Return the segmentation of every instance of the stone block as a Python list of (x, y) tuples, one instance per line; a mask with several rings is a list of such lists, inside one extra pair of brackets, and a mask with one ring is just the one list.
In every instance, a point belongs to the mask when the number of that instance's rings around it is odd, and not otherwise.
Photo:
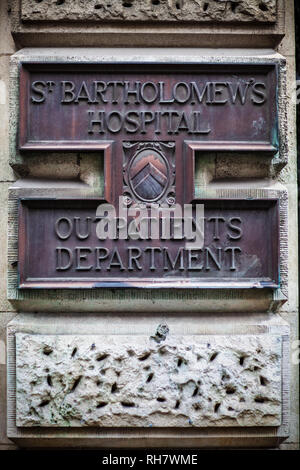
[[(130, 331), (132, 321), (136, 323), (136, 316), (112, 320), (105, 316), (88, 316), (84, 323), (75, 315), (39, 315), (21, 314), (8, 325), (8, 436), (20, 445), (41, 445), (46, 438), (49, 446), (106, 446), (109, 438), (111, 446), (126, 446), (133, 437), (131, 445), (162, 446), (240, 446), (250, 441), (261, 447), (278, 445), (288, 434), (288, 327), (277, 319), (253, 317), (236, 328), (233, 323), (206, 316), (200, 322), (189, 316), (185, 321), (190, 328), (182, 330), (182, 318), (165, 315), (165, 321), (158, 324), (158, 318), (141, 317), (140, 326), (133, 335)], [(188, 330), (194, 330), (196, 334), (190, 334)]]
[(12, 31), (19, 44), (24, 47), (33, 46), (57, 46), (62, 47), (67, 43), (71, 46), (130, 46), (148, 47), (153, 46), (200, 47), (236, 47), (236, 43), (241, 47), (274, 47), (284, 35), (285, 13), (285, 0), (236, 0), (229, 2), (222, 0), (146, 0), (142, 2), (135, 0), (124, 1), (120, 0), (90, 0), (86, 2), (79, 0), (63, 0), (59, 2), (55, 0), (15, 0), (11, 4)]
[(298, 285), (298, 264), (297, 260), (298, 250), (298, 239), (297, 230), (295, 230), (295, 214), (297, 214), (298, 206), (298, 189), (296, 184), (288, 184), (286, 186), (288, 191), (289, 207), (289, 214), (291, 214), (288, 219), (289, 243), (289, 251), (291, 254), (289, 260), (288, 270), (289, 274), (288, 295), (288, 301), (282, 308), (282, 312), (292, 312), (297, 310), (299, 304)]
[(9, 56), (0, 56), (0, 113), (1, 117), (0, 124), (0, 181), (15, 181), (14, 173), (12, 169), (9, 164)]
[(10, 22), (9, 20), (11, 11), (10, 4), (10, 0), (2, 0), (0, 3), (0, 46), (1, 44), (0, 50), (0, 54), (13, 54), (16, 50), (10, 27)]
[[(287, 133), (288, 135), (287, 120), (286, 73), (286, 66), (285, 59), (273, 51), (265, 50), (217, 49), (176, 49), (154, 49), (140, 50), (126, 49), (118, 50), (113, 48), (93, 49), (48, 48), (43, 50), (37, 48), (22, 50), (12, 56), (11, 66), (10, 133), (10, 164), (20, 176), (47, 178), (55, 178), (58, 172), (54, 172), (55, 160), (59, 161), (59, 156), (45, 150), (43, 152), (29, 151), (25, 154), (19, 151), (18, 146), (19, 96), (19, 81), (20, 63), (33, 62), (50, 63), (56, 62), (69, 63), (83, 63), (92, 64), (120, 62), (139, 63), (144, 62), (163, 63), (200, 63), (204, 64), (227, 63), (250, 65), (257, 64), (276, 64), (278, 71), (278, 112), (279, 134), (279, 151), (272, 160), (264, 156), (254, 156), (254, 164), (244, 165), (242, 176), (247, 175), (248, 178), (274, 176), (287, 164), (288, 156)], [(74, 157), (67, 153), (63, 154), (64, 162), (62, 167), (61, 178), (74, 178), (78, 172), (83, 180), (86, 171), (81, 171), (86, 157), (82, 152), (78, 152), (75, 157), (80, 160), (80, 164), (74, 161)], [(238, 173), (234, 167), (231, 175), (228, 174), (228, 170), (224, 172), (224, 166), (231, 168), (231, 156), (222, 156), (215, 163), (216, 167), (215, 172), (218, 178), (227, 177), (234, 177)], [(261, 164), (257, 165), (257, 160), (261, 157)], [(240, 158), (239, 154), (235, 153), (234, 157)], [(41, 166), (41, 161), (45, 164)]]
[(294, 59), (295, 57), (295, 14), (294, 9), (295, 2), (285, 2), (285, 19), (286, 17), (285, 25), (286, 33), (283, 39), (278, 46), (278, 52), (285, 56), (289, 56)]
[(279, 426), (281, 422), (281, 348), (281, 338), (277, 336), (201, 336), (171, 337), (163, 340), (162, 336), (105, 336), (35, 335), (16, 333), (16, 380), (17, 426), (66, 427), (96, 426), (111, 427), (170, 427)]
[(88, 2), (80, 0), (63, 0), (59, 2), (55, 0), (21, 0), (21, 18), (23, 22), (46, 21), (58, 22), (63, 21), (82, 21), (103, 22), (108, 21), (155, 22), (209, 22), (250, 23), (254, 22), (275, 23), (277, 19), (277, 0), (236, 0), (229, 2), (222, 0), (188, 0), (146, 0), (142, 2), (134, 0), (94, 0)]
[(7, 438), (7, 424), (6, 420), (7, 410), (7, 397), (6, 388), (7, 384), (6, 373), (6, 327), (8, 322), (12, 320), (15, 315), (14, 313), (2, 312), (0, 314), (0, 414), (1, 418), (0, 423), (0, 451), (6, 448), (7, 450), (15, 448), (14, 443)]
[(289, 323), (290, 327), (290, 430), (288, 439), (285, 442), (286, 445), (293, 444), (299, 447), (299, 427), (298, 423), (299, 413), (299, 362), (299, 348), (300, 344), (298, 338), (299, 325), (298, 316), (298, 312), (283, 313), (280, 314), (282, 318)]

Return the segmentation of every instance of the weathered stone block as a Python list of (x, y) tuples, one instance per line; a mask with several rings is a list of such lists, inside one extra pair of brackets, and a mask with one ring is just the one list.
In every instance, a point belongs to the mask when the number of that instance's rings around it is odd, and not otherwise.
[(35, 335), (16, 333), (16, 344), (17, 426), (68, 427), (94, 426), (115, 427), (170, 427), (279, 426), (281, 422), (281, 336), (238, 335), (218, 336), (171, 336), (164, 340), (161, 334), (149, 338), (145, 336), (107, 336)]
[(285, 0), (234, 0), (230, 1), (220, 0), (130, 0), (126, 1), (120, 0), (13, 0), (11, 4), (11, 28), (14, 36), (22, 47), (46, 47), (83, 46), (99, 46), (110, 47), (114, 46), (145, 47), (154, 46), (175, 47), (236, 47), (237, 43), (241, 47), (275, 47), (285, 34)]
[[(1, 181), (11, 181), (15, 180), (12, 168), (9, 165), (9, 138), (8, 140), (9, 132), (9, 56), (4, 55), (0, 57), (0, 113), (1, 117), (0, 126), (0, 178)], [(1, 29), (1, 23), (0, 25), (0, 31)], [(1, 37), (0, 42), (1, 44)]]
[(143, 1), (131, 0), (92, 0), (88, 1), (78, 0), (22, 0), (22, 6), (21, 15), (22, 21), (122, 21), (130, 21), (139, 22), (143, 21), (174, 22), (200, 22), (256, 22), (275, 23), (277, 16), (277, 0), (235, 0), (231, 1), (219, 0), (147, 0)]
[[(62, 313), (19, 314), (7, 326), (7, 350), (8, 436), (21, 447), (110, 447), (195, 447), (199, 448), (218, 447), (276, 447), (289, 435), (289, 326), (276, 314), (196, 315), (186, 312), (184, 317), (164, 311), (159, 314), (128, 313), (120, 315), (105, 313), (87, 314), (82, 322), (82, 315)], [(51, 406), (57, 423), (49, 421)], [(38, 406), (51, 394), (51, 402)], [(30, 407), (36, 407), (36, 415), (29, 415)], [(260, 402), (265, 395), (270, 401)], [(246, 413), (250, 406), (254, 413)], [(135, 406), (125, 406), (133, 402)], [(28, 419), (27, 424), (20, 424)]]

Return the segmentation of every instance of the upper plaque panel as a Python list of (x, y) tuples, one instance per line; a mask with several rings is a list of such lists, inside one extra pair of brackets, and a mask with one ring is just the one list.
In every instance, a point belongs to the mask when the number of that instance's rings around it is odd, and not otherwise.
[(134, 140), (151, 141), (174, 140), (179, 143), (185, 140), (197, 142), (197, 150), (234, 151), (257, 151), (275, 153), (278, 149), (277, 108), (277, 82), (276, 65), (264, 64), (247, 65), (243, 64), (109, 64), (27, 64), (22, 64), (20, 79), (20, 121), (19, 144), (20, 150), (101, 150), (105, 142)]

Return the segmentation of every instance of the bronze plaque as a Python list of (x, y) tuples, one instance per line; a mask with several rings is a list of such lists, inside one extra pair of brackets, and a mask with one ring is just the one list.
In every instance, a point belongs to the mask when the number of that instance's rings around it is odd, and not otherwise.
[(19, 261), (20, 288), (163, 287), (199, 288), (204, 287), (278, 287), (278, 200), (196, 200), (195, 195), (195, 151), (253, 151), (273, 154), (278, 148), (276, 93), (276, 69), (275, 65), (187, 64), (24, 64), (21, 68), (20, 113), (20, 150), (92, 150), (104, 155), (104, 175), (105, 187), (103, 199), (59, 200), (22, 200), (20, 204)]
[[(204, 237), (202, 246), (189, 244), (186, 236), (181, 236), (175, 226), (175, 218), (171, 218), (171, 230), (167, 234), (160, 223), (157, 239), (150, 236), (150, 217), (147, 221), (149, 231), (145, 238), (129, 236), (126, 230), (135, 218), (129, 215), (125, 224), (120, 222), (120, 211), (114, 221), (110, 214), (98, 208), (106, 208), (105, 201), (98, 199), (21, 199), (19, 218), (19, 270), (20, 288), (91, 288), (103, 287), (192, 288), (215, 287), (244, 288), (279, 287), (279, 220), (277, 199), (261, 199), (257, 200), (233, 199), (223, 200), (209, 199), (193, 202), (191, 216), (195, 221), (196, 204), (201, 204), (204, 209), (203, 216)], [(129, 184), (133, 193), (148, 201), (158, 200), (167, 192), (170, 182), (168, 175), (172, 170), (167, 160), (157, 151), (151, 154), (144, 150), (139, 150), (128, 169)], [(100, 228), (105, 226), (110, 235), (103, 239)], [(148, 183), (141, 187), (138, 175)], [(146, 203), (143, 210), (150, 210)]]
[(101, 150), (110, 142), (117, 142), (113, 160), (118, 162), (119, 146), (125, 140), (142, 141), (153, 141), (173, 140), (181, 153), (184, 141), (193, 141), (196, 150), (264, 152), (276, 153), (278, 149), (277, 106), (277, 80), (276, 65), (270, 64), (102, 64), (63, 64), (25, 63), (21, 66), (20, 81), (20, 121), (19, 146), (21, 150), (66, 150), (70, 151), (89, 150)]

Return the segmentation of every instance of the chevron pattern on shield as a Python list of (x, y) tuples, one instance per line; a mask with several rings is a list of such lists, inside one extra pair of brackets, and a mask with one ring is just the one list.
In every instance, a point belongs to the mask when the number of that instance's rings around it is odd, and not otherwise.
[(148, 149), (140, 152), (134, 157), (130, 166), (129, 175), (130, 184), (133, 192), (140, 199), (144, 201), (154, 201), (158, 199), (162, 196), (168, 185), (169, 179), (169, 172), (167, 163), (162, 155), (158, 152), (152, 149)]

